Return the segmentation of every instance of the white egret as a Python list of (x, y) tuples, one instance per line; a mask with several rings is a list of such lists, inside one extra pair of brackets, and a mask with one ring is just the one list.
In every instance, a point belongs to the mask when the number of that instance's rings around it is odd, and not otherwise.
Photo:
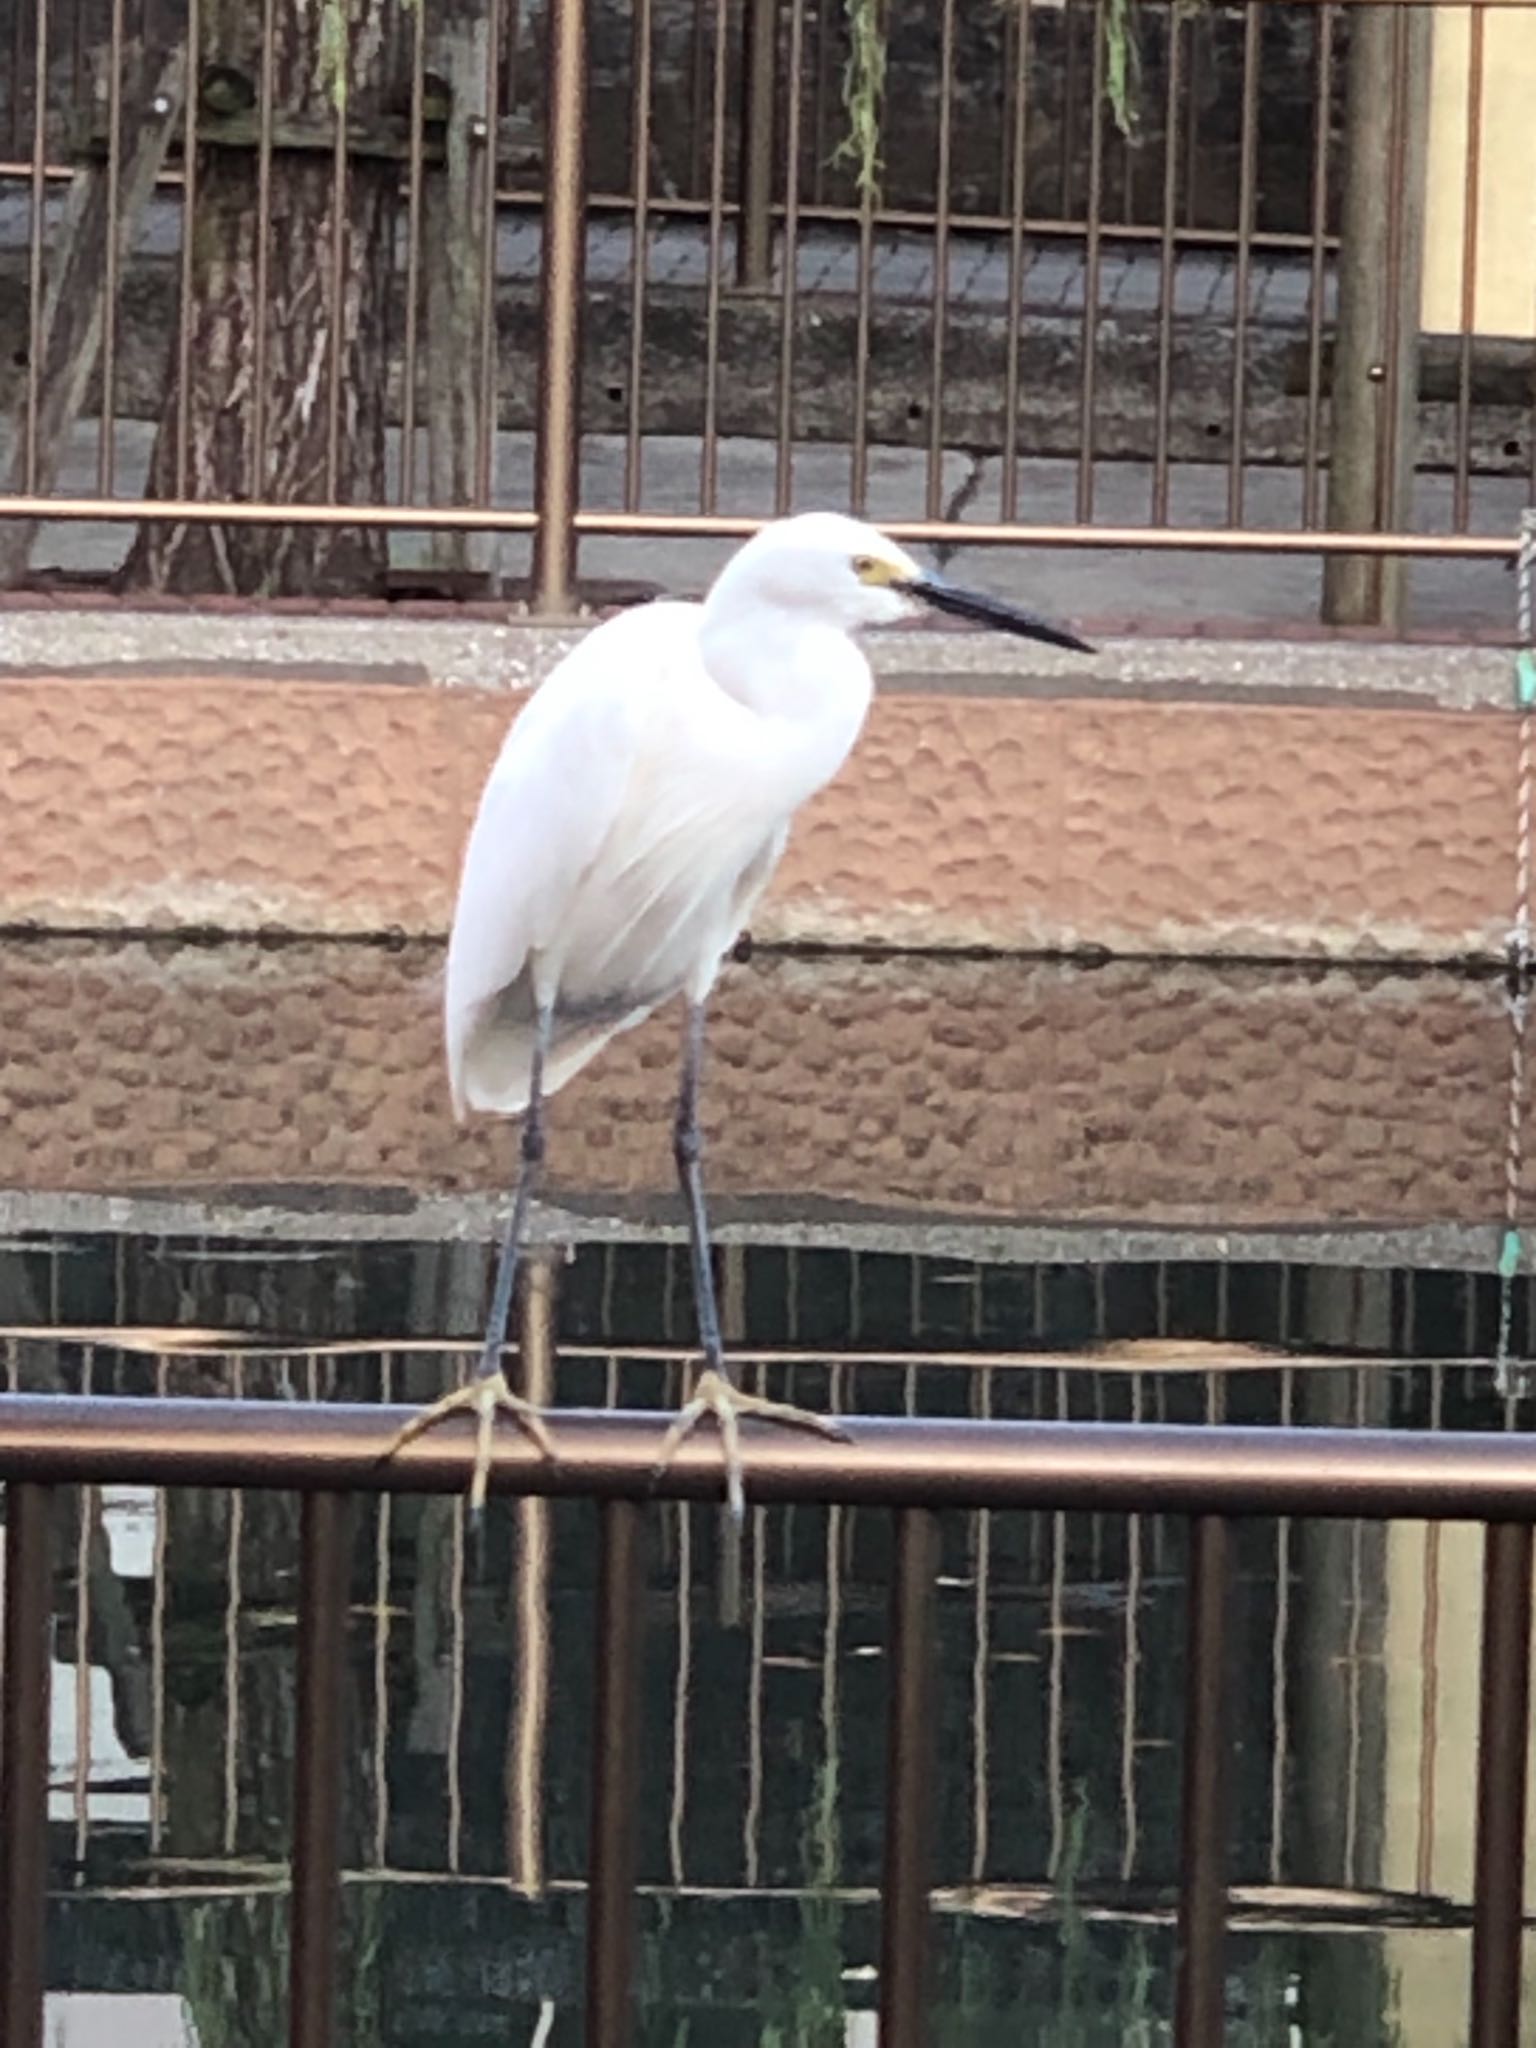
[(1026, 611), (943, 583), (875, 529), (835, 513), (808, 513), (766, 525), (730, 559), (702, 603), (657, 601), (604, 621), (558, 665), (514, 723), (487, 782), (467, 846), (448, 951), (445, 1004), (447, 1060), (455, 1109), (523, 1115), (520, 1167), (476, 1377), (411, 1420), (395, 1447), (461, 1408), (479, 1419), (472, 1504), (484, 1502), (495, 1416), (508, 1412), (550, 1457), (555, 1449), (539, 1412), (511, 1391), (501, 1366), (520, 1246), (545, 1153), (544, 1103), (614, 1036), (678, 993), (687, 1005), (673, 1151), (688, 1215), (702, 1375), (663, 1445), (662, 1465), (706, 1414), (721, 1430), (729, 1501), (739, 1516), (743, 1500), (737, 1421), (743, 1414), (838, 1434), (823, 1417), (742, 1394), (727, 1378), (714, 1290), (701, 1174), (698, 1100), (707, 996), (779, 860), (794, 811), (837, 773), (857, 738), (872, 696), (872, 674), (852, 635), (929, 607), (1084, 653), (1086, 643)]

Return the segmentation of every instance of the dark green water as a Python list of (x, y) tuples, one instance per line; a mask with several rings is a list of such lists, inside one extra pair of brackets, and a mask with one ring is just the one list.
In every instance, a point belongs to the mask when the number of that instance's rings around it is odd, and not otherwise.
[[(596, 1512), (575, 1502), (528, 1514), (494, 1502), (478, 1548), (456, 1502), (407, 1500), (355, 1508), (345, 1711), (345, 1917), (340, 2038), (360, 2045), (578, 2039), (596, 1555)], [(1177, 1521), (1023, 1514), (943, 1520), (934, 2042), (1107, 2048), (1169, 2039), (1182, 1709), (1185, 1531)], [(649, 1514), (638, 2039), (655, 2047), (873, 2043), (890, 1518), (874, 1511), (755, 1510), (748, 1519), (740, 1622), (720, 1618), (727, 1571), (715, 1512), (658, 1507)], [(50, 1972), (56, 1989), (180, 1999), (203, 2047), (282, 2041), (298, 1509), (284, 1496), (199, 1494), (63, 1503), (58, 1539), (55, 1758)], [(1467, 1982), (1466, 1874), (1454, 1822), (1466, 1809), (1476, 1684), (1456, 1624), (1477, 1599), (1475, 1553), (1410, 1530), (1253, 1521), (1239, 1528), (1229, 2039), (1240, 2048), (1455, 2048)], [(725, 1290), (744, 1348), (793, 1348), (808, 1360), (764, 1368), (768, 1392), (863, 1411), (1520, 1427), (1472, 1358), (1492, 1347), (1493, 1287), (1472, 1277), (1202, 1265), (1030, 1268), (764, 1250), (729, 1255)], [(68, 1337), (12, 1338), (7, 1363), (21, 1386), (228, 1392), (268, 1399), (421, 1397), (457, 1378), (485, 1279), (478, 1247), (232, 1246), (91, 1237), (0, 1250), (0, 1320), (13, 1327), (176, 1326), (264, 1334), (259, 1356), (209, 1344), (193, 1356)], [(648, 1407), (676, 1400), (680, 1363), (644, 1355), (685, 1341), (690, 1310), (683, 1261), (664, 1246), (586, 1249), (563, 1276), (560, 1398)], [(1152, 1336), (1287, 1344), (1314, 1363), (1198, 1373), (1030, 1365), (1030, 1351)], [(82, 1621), (120, 1761), (71, 1736)], [(120, 2048), (159, 2048), (167, 2005), (114, 2006)]]

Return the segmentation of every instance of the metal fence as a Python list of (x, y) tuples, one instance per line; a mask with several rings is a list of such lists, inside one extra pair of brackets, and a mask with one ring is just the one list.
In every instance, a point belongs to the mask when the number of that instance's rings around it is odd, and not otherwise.
[[(755, 1437), (747, 1455), (754, 1499), (887, 1509), (895, 1516), (887, 1632), (889, 1670), (879, 1990), (882, 2044), (926, 2040), (936, 1719), (932, 1699), (938, 1509), (1088, 1511), (1110, 1516), (1164, 1514), (1190, 1518), (1175, 2036), (1187, 2048), (1223, 2040), (1234, 1662), (1228, 1628), (1235, 1518), (1253, 1515), (1475, 1520), (1484, 1523), (1484, 1606), (1469, 2038), (1473, 2048), (1512, 2048), (1519, 2039), (1535, 1459), (1520, 1437), (859, 1418), (847, 1444)], [(379, 1461), (401, 1409), (9, 1395), (0, 1400), (0, 1476), (6, 1483), (3, 1751), (0, 1761), (0, 2025), (13, 2048), (41, 2042), (47, 1809), (51, 1490), (63, 1485), (238, 1486), (296, 1492), (302, 1501), (291, 1853), (290, 2039), (306, 2048), (331, 2041), (337, 1982), (340, 1788), (346, 1735), (340, 1689), (347, 1615), (348, 1497), (360, 1493), (459, 1490), (468, 1478), (469, 1449), (454, 1433), (423, 1438), (387, 1470)], [(498, 1483), (514, 1493), (578, 1495), (600, 1503), (601, 1557), (590, 1734), (586, 2039), (608, 2045), (630, 2039), (640, 1663), (644, 1631), (639, 1558), (661, 1418), (569, 1412), (558, 1419), (559, 1465), (544, 1465), (516, 1439), (498, 1451)], [(718, 1497), (718, 1451), (702, 1442), (687, 1450), (663, 1489), (681, 1499)]]
[[(1484, 305), (1510, 218), (1509, 25), (1536, 22), (1525, 0), (1246, 0), (1234, 7), (1011, 0), (995, 9), (768, 0), (651, 0), (630, 11), (582, 0), (411, 8), (370, 0), (331, 43), (285, 0), (220, 12), (134, 0), (10, 0), (8, 81), (0, 83), (0, 205), (16, 292), (0, 384), (13, 416), (0, 585), (26, 573), (33, 518), (140, 529), (119, 576), (130, 587), (316, 595), (390, 588), (387, 534), (427, 536), (426, 558), (394, 558), (395, 587), (470, 592), (520, 584), (544, 611), (570, 605), (579, 536), (724, 539), (793, 504), (840, 502), (932, 543), (1263, 551), (1329, 558), (1326, 609), (1340, 622), (1394, 616), (1393, 557), (1509, 558), (1535, 472), (1532, 318)], [(533, 558), (485, 550), (491, 534), (531, 540)]]

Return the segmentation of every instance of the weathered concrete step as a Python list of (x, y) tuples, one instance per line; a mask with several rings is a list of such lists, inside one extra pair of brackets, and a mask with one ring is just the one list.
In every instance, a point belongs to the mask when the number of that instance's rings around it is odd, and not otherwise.
[[(925, 958), (808, 960), (765, 955), (727, 970), (713, 1008), (706, 1108), (710, 1182), (722, 1223), (767, 1237), (831, 1228), (841, 1241), (919, 1245), (912, 1228), (977, 1256), (1020, 1255), (1021, 1231), (1217, 1233), (1308, 1231), (1315, 1246), (1347, 1234), (1463, 1233), (1456, 1256), (1503, 1214), (1510, 1031), (1499, 983), (1397, 971)], [(202, 1204), (228, 1228), (260, 1229), (259, 1208), (350, 1218), (345, 1228), (484, 1233), (487, 1197), (505, 1193), (508, 1130), (493, 1118), (454, 1126), (442, 1071), (434, 946), (175, 946), (164, 942), (43, 939), (0, 944), (0, 1189)], [(557, 1226), (579, 1237), (642, 1221), (677, 1226), (668, 1133), (678, 1026), (674, 1009), (620, 1038), (560, 1096), (553, 1118), (551, 1201), (586, 1219)], [(1524, 1130), (1527, 1183), (1536, 1154), (1529, 1107)]]
[[(1088, 664), (1041, 654), (1029, 672), (924, 679), (921, 651), (894, 635), (881, 652), (894, 673), (845, 772), (800, 818), (782, 871), (754, 924), (756, 940), (818, 947), (1432, 962), (1465, 955), (1498, 958), (1516, 909), (1517, 722), (1506, 709), (1450, 709), (1406, 694), (1257, 702), (1241, 688), (1185, 687), (1112, 648)], [(455, 688), (356, 661), (350, 672), (131, 668), (74, 674), (12, 672), (0, 680), (0, 774), (7, 824), (0, 850), (0, 923), (52, 929), (439, 935), (445, 928), (467, 822), (515, 701), (496, 688)], [(1434, 648), (1395, 651), (1400, 671), (1429, 673), (1447, 657)], [(523, 674), (547, 660), (559, 636), (522, 648)], [(1262, 689), (1264, 651), (1242, 650)], [(1346, 674), (1350, 655), (1309, 652)], [(1462, 658), (1502, 668), (1507, 655)]]

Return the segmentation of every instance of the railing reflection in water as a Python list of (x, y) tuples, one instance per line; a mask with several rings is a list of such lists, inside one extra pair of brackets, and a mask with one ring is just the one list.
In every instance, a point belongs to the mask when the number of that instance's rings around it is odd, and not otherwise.
[[(631, 1981), (624, 1950), (626, 1841), (645, 1885), (679, 1901), (755, 1892), (844, 1902), (892, 1894), (902, 1956), (927, 1890), (916, 1835), (881, 1878), (881, 1807), (915, 1753), (903, 1748), (883, 1781), (861, 1732), (890, 1697), (922, 1685), (873, 1622), (892, 1572), (908, 1625), (939, 1645), (938, 1724), (947, 1732), (933, 1788), (935, 1900), (966, 1922), (1059, 1915), (1083, 1901), (1104, 1925), (1166, 1925), (1182, 1867), (1182, 2038), (1209, 2040), (1221, 2005), (1215, 1923), (1227, 1907), (1222, 1846), (1245, 1844), (1232, 1874), (1238, 1921), (1369, 1927), (1419, 1921), (1476, 1930), (1479, 2041), (1509, 2040), (1501, 1921), (1488, 1887), (1509, 1891), (1513, 1792), (1485, 1802), (1476, 1888), (1459, 1862), (1471, 1792), (1465, 1686), (1468, 1532), (1433, 1521), (1390, 1529), (1345, 1511), (1381, 1510), (1346, 1482), (1330, 1494), (1333, 1523), (1276, 1513), (1290, 1503), (1252, 1475), (1211, 1493), (1211, 1509), (1261, 1512), (1228, 1530), (1200, 1515), (1191, 1553), (1181, 1513), (1113, 1424), (1174, 1417), (1216, 1434), (1266, 1386), (1267, 1420), (1345, 1425), (1391, 1420), (1392, 1410), (1435, 1425), (1464, 1407), (1478, 1368), (1459, 1363), (1352, 1364), (1298, 1352), (1264, 1370), (1171, 1370), (1220, 1353), (1156, 1340), (1099, 1361), (984, 1349), (983, 1273), (913, 1271), (914, 1329), (926, 1294), (962, 1306), (973, 1344), (850, 1354), (845, 1345), (742, 1359), (777, 1388), (855, 1412), (1105, 1423), (1116, 1458), (1076, 1489), (1023, 1457), (1011, 1507), (984, 1463), (971, 1506), (893, 1550), (889, 1517), (857, 1485), (809, 1478), (748, 1515), (741, 1583), (743, 1627), (721, 1633), (714, 1609), (733, 1578), (713, 1510), (683, 1501), (648, 1510), (660, 1556), (650, 1592), (623, 1611), (650, 1620), (640, 1723), (610, 1699), (611, 1725), (641, 1742), (612, 1753), (593, 2038), (618, 2039)], [(357, 1881), (455, 1876), (547, 1896), (590, 1880), (576, 1818), (589, 1781), (582, 1733), (594, 1705), (582, 1645), (602, 1577), (576, 1509), (532, 1497), (492, 1519), (483, 1558), (453, 1496), (377, 1495), (352, 1531), (350, 1650), (305, 1693), (311, 1711), (345, 1663), (342, 1857)], [(73, 1884), (90, 1895), (283, 1884), (286, 1756), (310, 1753), (287, 1696), (293, 1563), (335, 1539), (301, 1529), (282, 1491), (157, 1493), (138, 1568), (149, 1570), (146, 1599), (109, 1569), (104, 1528), (123, 1509), (100, 1473), (81, 1487), (57, 1627), (74, 1658), (59, 1658), (54, 1683), (73, 1683), (73, 1756), (52, 1759), (55, 1822), (71, 1828)], [(463, 1350), (424, 1338), (295, 1344), (281, 1353), (176, 1335), (62, 1328), (6, 1340), (8, 1382), (163, 1395), (217, 1392), (256, 1406), (286, 1435), (312, 1418), (327, 1430), (335, 1396), (416, 1398), (462, 1369)], [(1236, 1571), (1244, 1588), (1239, 1658), (1210, 1641), (1186, 1661), (1198, 1717), (1225, 1717), (1222, 1741), (1198, 1736), (1202, 1756), (1246, 1730), (1226, 1815), (1219, 1779), (1187, 1779), (1180, 1822), (1181, 1678), (1172, 1649), (1183, 1625), (1209, 1638), (1226, 1615), (1210, 1597), (1185, 1611), (1182, 1584), (1191, 1568), (1207, 1591)], [(686, 1352), (677, 1343), (560, 1346), (564, 1400), (630, 1407), (674, 1400)], [(127, 1827), (104, 1808), (90, 1691), (106, 1670), (122, 1747), (145, 1761), (146, 1810)], [(1508, 1639), (1485, 1675), (1484, 1715), (1509, 1720), (1518, 1659)], [(1432, 1512), (1403, 1472), (1457, 1440), (1400, 1439), (1404, 1512)], [(1488, 1552), (1516, 1615), (1522, 1599), (1520, 1544)], [(904, 1464), (881, 1498), (935, 1483), (927, 1462)], [(747, 1272), (738, 1257), (727, 1291), (739, 1329), (746, 1318)], [(610, 1316), (621, 1262), (606, 1259), (597, 1302)], [(231, 1476), (270, 1476), (230, 1439)], [(1176, 1269), (1151, 1277), (1165, 1324)], [(1273, 1439), (1281, 1463), (1305, 1458), (1306, 1438)], [(1092, 1290), (1102, 1329), (1113, 1289), (1102, 1274)], [(301, 1484), (325, 1477), (298, 1464), (272, 1476)], [(1239, 1661), (1241, 1694), (1209, 1691)], [(524, 1333), (539, 1360), (542, 1311)], [(1478, 1289), (1463, 1288), (1474, 1339)]]

